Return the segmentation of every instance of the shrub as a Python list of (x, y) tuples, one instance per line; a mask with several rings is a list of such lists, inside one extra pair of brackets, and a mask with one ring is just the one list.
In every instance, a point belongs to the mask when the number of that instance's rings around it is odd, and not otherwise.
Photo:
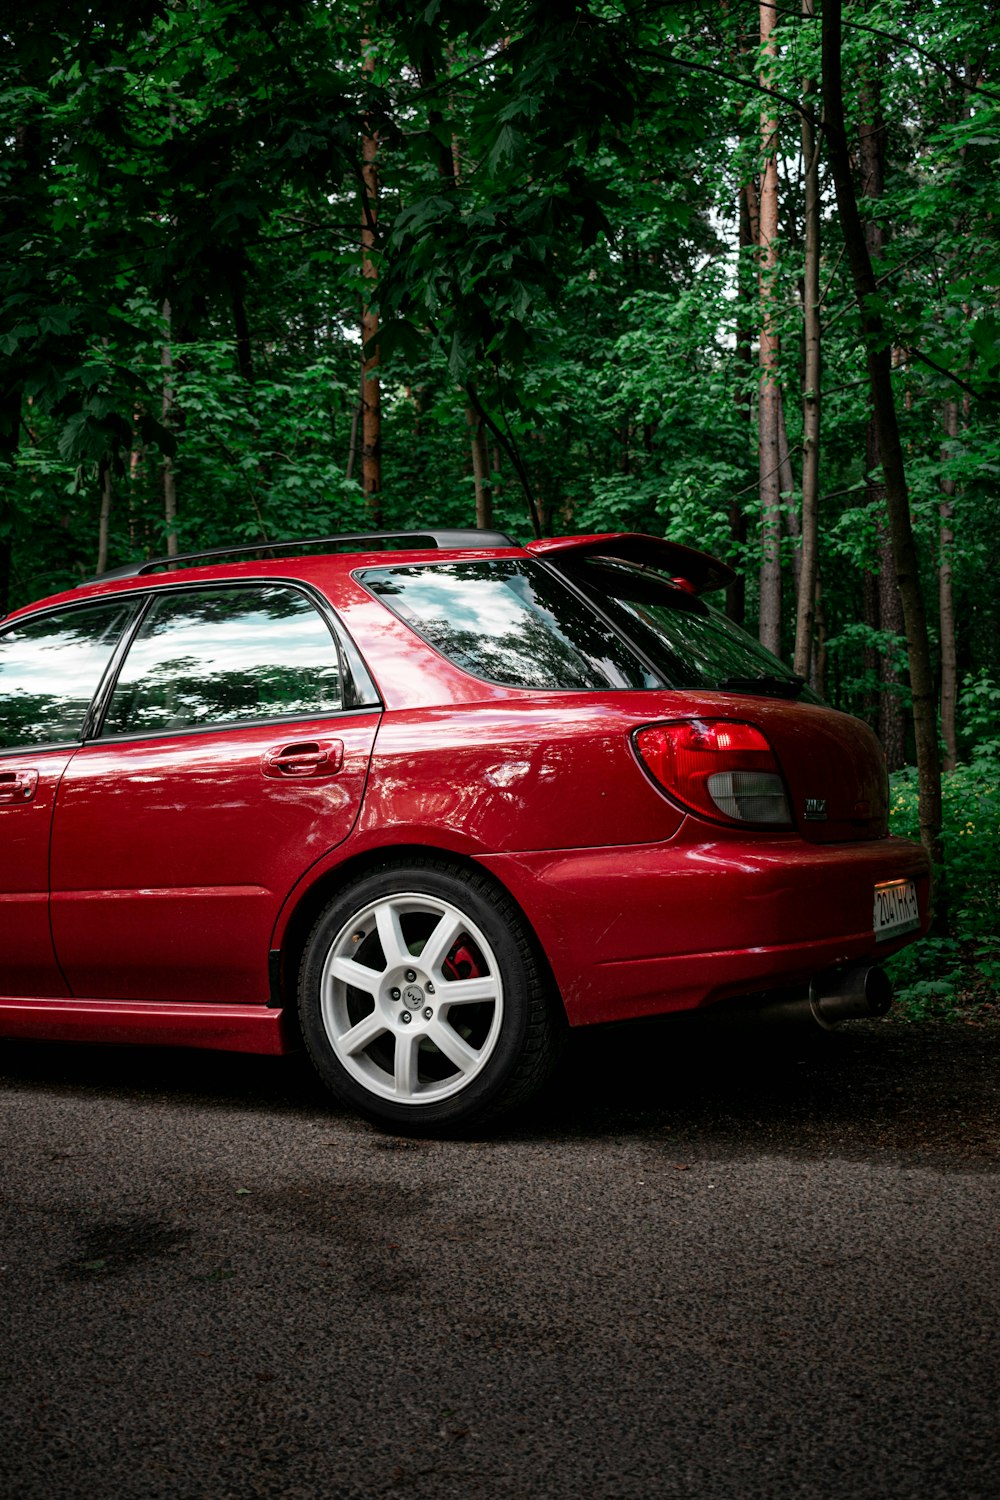
[[(893, 958), (888, 964), (903, 1014), (913, 1018), (945, 1014), (988, 1014), (997, 1006), (1000, 989), (1000, 690), (986, 677), (967, 682), (961, 700), (965, 733), (973, 745), (968, 761), (943, 776), (943, 869), (934, 873), (942, 899), (940, 930)], [(909, 766), (891, 778), (890, 825), (892, 833), (919, 838), (916, 770)]]

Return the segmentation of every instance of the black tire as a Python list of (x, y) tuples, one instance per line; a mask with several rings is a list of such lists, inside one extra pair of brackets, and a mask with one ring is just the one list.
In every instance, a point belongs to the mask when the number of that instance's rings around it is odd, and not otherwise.
[(521, 1105), (541, 1087), (556, 1062), (565, 1020), (546, 968), (516, 906), (505, 893), (480, 873), (431, 859), (385, 864), (343, 890), (322, 913), (308, 938), (300, 970), (299, 1015), (306, 1048), (318, 1074), (341, 1103), (396, 1133), (437, 1133), (486, 1121)]

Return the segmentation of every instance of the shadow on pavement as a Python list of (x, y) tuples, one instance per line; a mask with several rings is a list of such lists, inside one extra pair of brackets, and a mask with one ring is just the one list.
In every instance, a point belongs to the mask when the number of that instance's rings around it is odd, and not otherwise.
[[(917, 1164), (965, 1169), (1000, 1165), (1000, 1027), (933, 1022), (908, 1025), (897, 1021), (859, 1022), (832, 1033), (776, 1027), (738, 1032), (702, 1017), (680, 1017), (572, 1033), (556, 1076), (536, 1102), (489, 1132), (498, 1141), (658, 1136), (678, 1155), (696, 1158), (769, 1154), (859, 1158), (889, 1153)], [(158, 1106), (345, 1117), (330, 1103), (303, 1056), (274, 1059), (185, 1050), (0, 1042), (0, 1085), (8, 1089), (155, 1099)]]

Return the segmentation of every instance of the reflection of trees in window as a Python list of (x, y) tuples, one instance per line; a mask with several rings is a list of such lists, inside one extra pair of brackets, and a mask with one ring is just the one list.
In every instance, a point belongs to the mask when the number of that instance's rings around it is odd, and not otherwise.
[[(716, 687), (727, 679), (755, 679), (766, 673), (791, 679), (792, 671), (739, 627), (698, 598), (677, 591), (663, 577), (630, 563), (600, 559), (565, 564), (567, 570), (664, 673), (665, 680), (673, 687)], [(806, 690), (803, 701), (818, 701)]]
[[(20, 692), (0, 706), (0, 743), (5, 748), (12, 748), (18, 745), (36, 745), (74, 737), (74, 728), (66, 729), (64, 715), (67, 706), (62, 698), (49, 694)], [(78, 723), (74, 716), (70, 721), (74, 726)], [(82, 712), (78, 724), (82, 725)]]
[(363, 580), (434, 645), (458, 665), (480, 677), (515, 687), (588, 690), (649, 685), (641, 664), (625, 642), (608, 630), (602, 620), (559, 580), (533, 562), (502, 560), (369, 570)]
[(204, 724), (225, 724), (252, 719), (330, 711), (341, 707), (341, 685), (336, 649), (329, 630), (307, 600), (290, 589), (254, 588), (165, 595), (157, 599), (126, 659), (104, 728), (104, 734), (181, 729)]
[(106, 601), (19, 622), (0, 636), (0, 747), (7, 748), (79, 740), (91, 701), (114, 649), (136, 608), (134, 601)]

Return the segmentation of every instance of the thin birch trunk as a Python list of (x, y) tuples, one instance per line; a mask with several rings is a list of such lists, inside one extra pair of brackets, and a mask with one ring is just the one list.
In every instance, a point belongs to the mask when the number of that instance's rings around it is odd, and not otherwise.
[[(755, 290), (753, 274), (754, 259), (757, 251), (757, 205), (755, 185), (751, 182), (742, 185), (739, 192), (739, 244), (740, 250), (738, 276), (736, 346), (736, 404), (741, 418), (746, 424), (749, 441), (753, 423), (752, 373), (753, 359), (752, 350)], [(738, 566), (735, 578), (726, 590), (726, 614), (736, 623), (742, 625), (745, 618), (746, 581), (743, 571)], [(740, 499), (731, 500), (729, 508), (729, 532), (737, 557), (742, 557), (747, 539), (747, 516)]]
[(783, 396), (779, 386), (778, 415), (778, 442), (780, 491), (783, 523), (786, 534), (796, 542), (792, 554), (792, 569), (796, 596), (798, 591), (801, 561), (800, 555), (801, 527), (799, 512), (795, 502), (795, 480), (788, 440)]
[[(759, 350), (759, 488), (761, 515), (761, 549), (759, 635), (762, 644), (778, 656), (781, 651), (781, 574), (780, 557), (781, 523), (779, 431), (779, 341), (774, 319), (774, 283), (777, 267), (778, 203), (777, 144), (778, 120), (769, 101), (762, 106), (761, 123), (762, 170), (759, 209), (759, 262), (760, 331)], [(760, 6), (760, 35), (762, 51), (768, 64), (778, 55), (775, 36), (776, 8), (769, 3)], [(770, 85), (770, 67), (766, 65), (761, 74), (761, 84)]]
[(828, 657), (827, 647), (828, 633), (825, 603), (821, 581), (817, 579), (815, 595), (815, 618), (816, 648), (813, 653), (810, 677), (810, 684), (821, 698), (826, 698), (827, 694), (826, 684)]
[[(793, 667), (795, 672), (808, 678), (811, 670), (819, 572), (818, 560), (819, 475), (822, 366), (820, 300), (821, 223), (819, 179), (819, 155), (812, 118), (802, 114), (801, 135), (804, 172), (803, 375), (802, 405), (803, 421), (801, 540), (797, 586), (796, 630)], [(802, 90), (807, 107), (814, 101), (815, 80), (808, 79)], [(814, 0), (802, 0), (803, 17), (814, 16)]]
[(470, 444), (475, 490), (475, 504), (476, 526), (480, 529), (490, 529), (493, 523), (492, 512), (492, 496), (489, 478), (489, 461), (485, 431), (481, 418), (470, 406), (466, 411), (466, 421), (470, 429)]
[[(161, 347), (162, 391), (161, 419), (164, 427), (169, 429), (172, 425), (174, 401), (173, 380), (173, 362), (171, 332), (171, 305), (166, 299), (161, 307), (165, 328), (165, 338)], [(176, 477), (172, 458), (167, 454), (162, 457), (161, 474), (167, 554), (172, 557), (178, 555), (178, 543), (176, 527), (177, 505)]]
[[(378, 228), (378, 136), (370, 122), (365, 120), (362, 137), (362, 275), (366, 290), (363, 295), (361, 324), (362, 356), (362, 490), (366, 500), (369, 520), (376, 529), (382, 522), (381, 489), (381, 392), (378, 342), (379, 322), (368, 288), (374, 289), (378, 274), (374, 257)], [(371, 80), (375, 71), (375, 53), (371, 40), (363, 40), (363, 71)]]

